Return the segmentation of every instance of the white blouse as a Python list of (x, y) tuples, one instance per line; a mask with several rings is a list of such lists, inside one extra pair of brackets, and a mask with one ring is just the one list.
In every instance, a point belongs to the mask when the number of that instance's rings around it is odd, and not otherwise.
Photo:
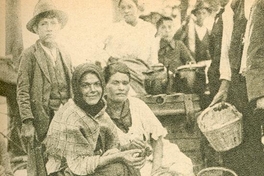
[(156, 53), (152, 50), (156, 32), (155, 27), (151, 24), (140, 19), (139, 18), (136, 26), (129, 25), (125, 21), (117, 22), (119, 23), (114, 23), (111, 29), (109, 29), (109, 34), (105, 41), (105, 50), (109, 56), (120, 58), (137, 58), (142, 60), (149, 64), (158, 63)]
[[(163, 126), (148, 106), (141, 100), (137, 98), (133, 97), (129, 97), (129, 103), (132, 122), (132, 125), (129, 129), (128, 133), (125, 133), (117, 127), (117, 131), (121, 145), (127, 144), (135, 138), (143, 140), (143, 133), (150, 147), (149, 139), (150, 141), (150, 134), (153, 139), (156, 140), (160, 137), (165, 137), (167, 134), (167, 130)], [(187, 157), (184, 153), (183, 154), (175, 143), (171, 143), (167, 140), (163, 139), (163, 153), (162, 166), (168, 168), (170, 171), (175, 172), (184, 176), (193, 176), (193, 167), (191, 159)], [(142, 175), (151, 176), (152, 160), (152, 154), (147, 160), (146, 164), (144, 166), (140, 171)]]

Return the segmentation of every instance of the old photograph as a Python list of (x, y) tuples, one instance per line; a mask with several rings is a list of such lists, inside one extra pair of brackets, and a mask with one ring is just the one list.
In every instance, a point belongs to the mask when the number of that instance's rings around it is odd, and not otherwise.
[(0, 161), (0, 176), (264, 176), (264, 15), (264, 0), (84, 0), (0, 0)]

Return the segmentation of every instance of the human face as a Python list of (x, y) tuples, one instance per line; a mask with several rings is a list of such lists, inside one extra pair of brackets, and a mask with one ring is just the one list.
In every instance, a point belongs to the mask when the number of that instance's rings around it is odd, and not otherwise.
[(111, 101), (119, 103), (124, 102), (127, 98), (128, 93), (130, 85), (129, 86), (130, 81), (128, 75), (125, 75), (127, 74), (116, 72), (118, 73), (116, 73), (110, 77), (110, 79), (107, 84), (106, 87), (107, 99), (108, 97)]
[(134, 24), (137, 20), (138, 16), (138, 9), (136, 4), (131, 0), (122, 0), (119, 6), (121, 13), (125, 21), (130, 24)]
[(102, 96), (103, 91), (102, 86), (100, 81), (96, 75), (92, 73), (86, 73), (82, 78), (80, 84), (80, 91), (82, 95), (83, 100), (89, 105), (94, 105), (98, 103)]
[(35, 32), (39, 35), (40, 40), (44, 45), (47, 44), (47, 45), (55, 43), (57, 35), (61, 28), (61, 24), (59, 23), (57, 18), (44, 18), (42, 19), (41, 19), (37, 25), (37, 26), (34, 27)]
[(158, 31), (159, 34), (161, 38), (162, 38), (168, 41), (171, 41), (173, 36), (173, 22), (170, 20), (165, 20), (161, 26), (159, 26)]
[(202, 26), (204, 21), (206, 17), (208, 17), (209, 14), (207, 10), (205, 9), (201, 9), (197, 11), (196, 14), (196, 20), (198, 25)]

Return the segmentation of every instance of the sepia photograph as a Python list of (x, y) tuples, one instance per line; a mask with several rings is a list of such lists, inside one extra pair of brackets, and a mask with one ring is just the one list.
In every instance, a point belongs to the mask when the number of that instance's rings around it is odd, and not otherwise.
[(264, 176), (264, 0), (83, 0), (0, 0), (0, 146), (0, 176)]

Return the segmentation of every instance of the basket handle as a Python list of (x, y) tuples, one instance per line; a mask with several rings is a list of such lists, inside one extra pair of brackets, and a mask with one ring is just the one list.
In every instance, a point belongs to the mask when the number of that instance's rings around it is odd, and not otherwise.
[[(221, 103), (217, 103), (214, 105), (210, 107), (208, 107), (200, 114), (198, 118), (201, 120), (202, 120), (205, 114), (212, 109), (215, 110), (213, 109), (217, 107), (218, 106), (220, 106), (218, 105), (222, 103), (220, 102)], [(231, 108), (232, 108), (233, 111), (238, 114), (242, 114), (235, 108), (236, 107), (226, 102), (224, 104)]]
[(239, 176), (232, 170), (227, 168), (221, 167), (211, 167), (203, 169), (200, 171), (199, 172), (197, 175), (198, 176), (203, 176), (201, 174), (205, 173), (204, 172), (216, 170), (229, 172), (230, 173), (234, 175), (235, 176)]

